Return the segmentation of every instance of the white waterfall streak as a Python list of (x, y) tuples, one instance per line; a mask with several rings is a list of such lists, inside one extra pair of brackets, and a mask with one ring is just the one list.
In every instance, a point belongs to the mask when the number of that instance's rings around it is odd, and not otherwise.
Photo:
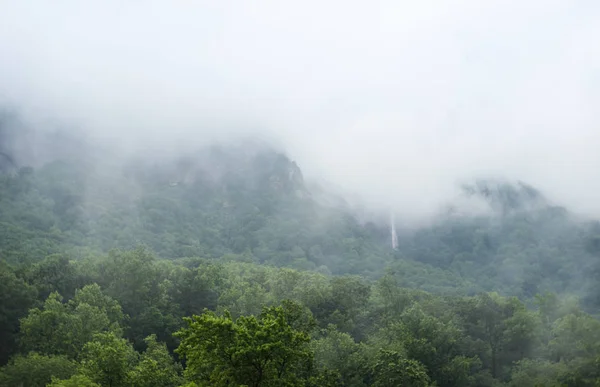
[(390, 216), (390, 222), (391, 242), (393, 250), (398, 248), (398, 241), (395, 224), (395, 216), (393, 211), (391, 211)]

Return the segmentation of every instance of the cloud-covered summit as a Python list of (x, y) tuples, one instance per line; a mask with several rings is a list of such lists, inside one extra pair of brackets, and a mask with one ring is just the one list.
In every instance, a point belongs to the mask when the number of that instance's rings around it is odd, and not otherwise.
[(579, 211), (600, 215), (600, 206), (595, 193), (600, 189), (598, 116), (600, 51), (598, 47), (600, 5), (590, 1), (461, 1), (444, 4), (433, 1), (410, 2), (378, 1), (368, 3), (347, 1), (289, 3), (265, 0), (250, 2), (120, 2), (111, 0), (94, 3), (67, 1), (49, 4), (41, 1), (0, 3), (0, 103), (17, 108), (35, 126), (67, 126), (124, 149), (156, 147), (166, 150), (237, 136), (255, 135), (279, 141), (298, 162), (307, 176), (321, 177), (369, 198), (372, 202), (385, 203), (415, 215), (424, 214), (451, 195), (457, 181), (475, 176), (494, 175), (524, 180)]

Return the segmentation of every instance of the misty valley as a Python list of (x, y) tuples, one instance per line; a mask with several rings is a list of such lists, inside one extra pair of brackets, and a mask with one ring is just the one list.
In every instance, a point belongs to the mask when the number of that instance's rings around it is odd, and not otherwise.
[[(283, 153), (263, 143), (244, 141), (206, 146), (192, 153), (169, 155), (154, 154), (123, 157), (57, 134), (45, 138), (24, 136), (27, 130), (1, 125), (0, 196), (0, 386), (10, 386), (597, 386), (600, 381), (600, 222), (573, 215), (569, 209), (553, 205), (541, 192), (525, 183), (491, 179), (475, 179), (461, 188), (463, 202), (442, 207), (434, 218), (421, 224), (402, 223), (402, 213), (394, 213), (391, 225), (388, 209), (367, 209), (306, 181), (299, 166)], [(470, 201), (485, 204), (485, 211), (463, 211)]]

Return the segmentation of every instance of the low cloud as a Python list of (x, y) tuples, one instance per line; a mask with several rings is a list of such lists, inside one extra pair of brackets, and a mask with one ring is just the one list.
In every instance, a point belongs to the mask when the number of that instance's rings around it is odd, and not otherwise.
[(233, 136), (259, 136), (281, 143), (304, 170), (306, 176), (328, 180), (347, 190), (415, 215), (427, 212), (452, 195), (457, 181), (483, 175), (522, 179), (542, 189), (548, 197), (577, 211), (600, 217), (600, 203), (595, 197), (600, 188), (600, 133), (597, 107), (600, 102), (599, 3), (588, 1), (513, 1), (401, 2), (307, 1), (296, 3), (275, 1), (121, 2), (111, 0), (93, 3), (72, 1), (52, 2), (34, 1), (1, 3), (0, 13), (0, 103), (16, 108), (37, 126), (64, 126), (125, 149), (156, 147), (171, 150)]

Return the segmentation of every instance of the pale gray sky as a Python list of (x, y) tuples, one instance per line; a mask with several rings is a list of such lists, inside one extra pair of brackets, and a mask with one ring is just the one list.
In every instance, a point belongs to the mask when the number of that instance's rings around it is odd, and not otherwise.
[(0, 0), (0, 101), (19, 107), (35, 120), (53, 119), (97, 135), (137, 144), (204, 141), (218, 130), (243, 134), (259, 133), (279, 138), (309, 176), (319, 176), (354, 191), (413, 213), (426, 211), (448, 195), (455, 180), (479, 174), (499, 174), (527, 180), (578, 211), (600, 215), (600, 116), (600, 2), (571, 0), (341, 1), (225, 1), (66, 1)]

